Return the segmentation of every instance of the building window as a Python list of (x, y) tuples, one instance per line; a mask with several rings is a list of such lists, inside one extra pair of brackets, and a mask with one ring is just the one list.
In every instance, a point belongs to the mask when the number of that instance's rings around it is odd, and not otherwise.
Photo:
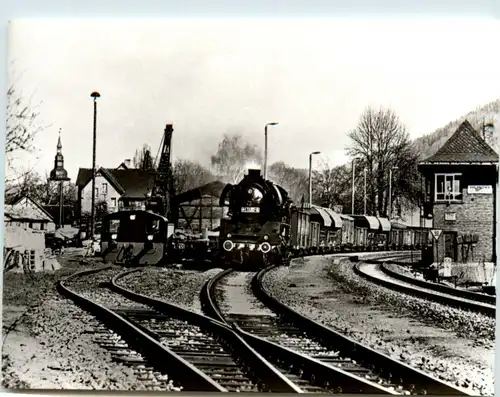
[(41, 223), (40, 226), (40, 230), (42, 230), (42, 232), (45, 228), (45, 227), (44, 223)]
[(29, 222), (29, 223), (28, 227), (32, 229), (33, 227), (33, 222)]
[(99, 190), (96, 186), (95, 191), (95, 197), (98, 197), (99, 195)]
[(108, 184), (106, 183), (102, 183), (102, 193), (103, 195), (107, 195), (108, 191)]
[(435, 174), (435, 202), (460, 201), (462, 200), (461, 179), (461, 174)]
[(111, 198), (111, 207), (115, 208), (116, 206), (116, 198)]

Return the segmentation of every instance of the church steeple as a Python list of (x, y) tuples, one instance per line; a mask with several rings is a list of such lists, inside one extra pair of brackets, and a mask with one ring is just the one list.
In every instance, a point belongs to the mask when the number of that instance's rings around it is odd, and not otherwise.
[(61, 135), (60, 137), (61, 133), (61, 129), (59, 129), (59, 134), (57, 148), (57, 153), (62, 155), (62, 150)]
[(61, 133), (61, 129), (59, 129), (59, 134), (57, 146), (57, 151), (54, 162), (54, 168), (50, 174), (50, 179), (56, 181), (64, 181), (69, 179), (67, 176), (67, 172), (64, 168), (64, 158), (62, 152)]

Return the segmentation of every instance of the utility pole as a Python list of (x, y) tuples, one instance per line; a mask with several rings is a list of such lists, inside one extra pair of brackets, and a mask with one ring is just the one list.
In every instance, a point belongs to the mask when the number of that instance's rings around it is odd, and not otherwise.
[(96, 129), (97, 107), (97, 99), (101, 95), (97, 92), (92, 92), (91, 97), (93, 98), (94, 106), (93, 129), (93, 147), (92, 170), (92, 187), (91, 210), (91, 228), (90, 226), (91, 239), (93, 240), (95, 232), (95, 189), (96, 167)]
[(355, 194), (355, 163), (356, 159), (355, 157), (352, 161), (352, 209), (351, 214), (355, 215), (354, 214)]
[(367, 213), (367, 170), (365, 166), (364, 171), (364, 214), (366, 217)]
[(315, 151), (315, 152), (310, 153), (309, 158), (309, 206), (312, 207), (312, 156), (320, 153), (319, 151)]

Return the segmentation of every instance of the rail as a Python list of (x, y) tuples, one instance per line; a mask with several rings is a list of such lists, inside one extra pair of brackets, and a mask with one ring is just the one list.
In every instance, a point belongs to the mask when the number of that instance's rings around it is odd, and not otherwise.
[(397, 282), (398, 278), (393, 281), (386, 280), (367, 273), (361, 269), (363, 263), (357, 263), (354, 267), (355, 273), (373, 283), (381, 285), (387, 288), (422, 298), (451, 306), (458, 307), (467, 310), (482, 313), (491, 317), (496, 317), (496, 306), (455, 296), (431, 290), (425, 287), (421, 287), (414, 285), (405, 285)]
[[(381, 270), (388, 275), (399, 280), (422, 287), (444, 293), (460, 297), (471, 300), (494, 305), (496, 304), (496, 297), (494, 296), (454, 288), (441, 284), (434, 283), (423, 280), (416, 279), (412, 277), (402, 274), (390, 269), (384, 261), (381, 265)], [(373, 260), (373, 262), (381, 263), (381, 262)]]
[(262, 302), (266, 304), (276, 312), (290, 320), (309, 335), (314, 337), (333, 349), (339, 350), (341, 354), (354, 358), (359, 363), (370, 368), (374, 368), (378, 374), (383, 375), (396, 376), (400, 378), (405, 386), (411, 388), (411, 385), (418, 385), (418, 387), (425, 389), (428, 394), (443, 395), (468, 395), (468, 394), (445, 382), (439, 380), (421, 371), (395, 360), (384, 354), (380, 353), (345, 336), (315, 321), (300, 314), (291, 308), (274, 298), (264, 287), (262, 281), (264, 275), (276, 266), (274, 265), (261, 270), (252, 281), (252, 289)]
[(115, 312), (73, 291), (65, 283), (74, 278), (99, 272), (110, 268), (110, 266), (100, 268), (82, 271), (76, 273), (57, 283), (57, 289), (64, 296), (72, 300), (83, 309), (89, 312), (126, 340), (129, 345), (135, 350), (139, 352), (157, 369), (166, 373), (181, 384), (188, 391), (210, 391), (225, 392), (226, 390), (206, 375), (191, 364), (175, 354), (145, 332)]
[(134, 301), (142, 303), (152, 307), (160, 312), (173, 317), (190, 322), (195, 325), (207, 330), (213, 334), (221, 337), (229, 347), (239, 355), (247, 366), (252, 369), (265, 387), (274, 392), (301, 393), (300, 389), (278, 371), (270, 364), (239, 335), (230, 328), (224, 323), (164, 301), (158, 300), (132, 291), (122, 286), (118, 285), (117, 281), (122, 278), (131, 273), (141, 271), (141, 269), (133, 269), (116, 275), (111, 281), (111, 289)]

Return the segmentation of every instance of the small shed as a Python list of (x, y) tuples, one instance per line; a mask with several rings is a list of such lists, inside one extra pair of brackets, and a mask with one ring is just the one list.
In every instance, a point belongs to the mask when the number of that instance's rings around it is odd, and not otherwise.
[(174, 196), (171, 200), (172, 216), (172, 220), (178, 229), (189, 230), (194, 233), (199, 233), (204, 229), (212, 231), (220, 226), (221, 220), (227, 213), (227, 208), (219, 206), (219, 200), (226, 183), (219, 181), (214, 181), (209, 183)]
[(30, 197), (27, 196), (20, 199), (12, 205), (5, 205), (4, 210), (5, 217), (4, 218), (5, 225), (20, 227), (26, 229), (38, 230), (46, 232), (53, 232), (55, 229), (55, 223), (53, 218), (43, 207)]

